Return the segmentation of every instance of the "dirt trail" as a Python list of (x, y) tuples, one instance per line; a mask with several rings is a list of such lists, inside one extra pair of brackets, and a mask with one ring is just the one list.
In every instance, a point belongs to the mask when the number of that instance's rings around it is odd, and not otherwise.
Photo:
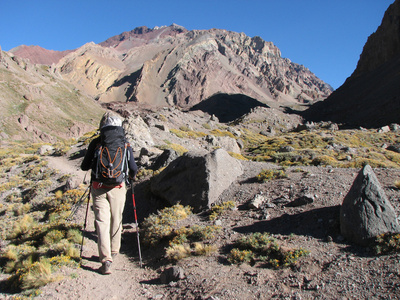
[[(98, 260), (98, 254), (96, 240), (96, 236), (94, 230), (94, 216), (91, 210), (89, 214), (82, 257), (83, 257), (81, 268), (72, 271), (68, 269), (63, 270), (64, 280), (49, 284), (41, 289), (42, 293), (37, 299), (150, 299), (156, 297), (158, 292), (150, 285), (143, 285), (144, 282), (153, 280), (159, 276), (154, 270), (147, 268), (139, 268), (137, 246), (123, 240), (121, 252), (115, 259), (112, 265), (112, 274), (108, 275), (102, 275), (97, 271), (101, 265)], [(83, 223), (84, 217), (84, 213), (86, 206), (82, 207), (76, 218), (79, 222), (79, 218)]]
[[(94, 215), (90, 203), (87, 225), (87, 231), (85, 235), (85, 242), (82, 255), (83, 258), (81, 267), (76, 270), (65, 269), (61, 270), (61, 274), (64, 278), (63, 280), (51, 283), (41, 289), (42, 293), (37, 299), (146, 299), (159, 298), (160, 296), (155, 288), (150, 285), (143, 285), (143, 282), (150, 282), (159, 277), (156, 271), (145, 267), (140, 269), (138, 258), (138, 250), (135, 237), (131, 239), (132, 235), (136, 235), (135, 229), (130, 226), (125, 227), (122, 238), (121, 252), (115, 259), (112, 265), (112, 274), (107, 276), (99, 274), (98, 269), (101, 265), (98, 260), (97, 239), (94, 228)], [(86, 180), (90, 180), (90, 173), (80, 170), (81, 159), (70, 160), (67, 156), (50, 156), (46, 157), (49, 163), (49, 167), (58, 170), (62, 173), (73, 175), (77, 183), (82, 183)], [(71, 221), (80, 224), (84, 224), (85, 214), (87, 206), (84, 203)]]
[[(66, 155), (62, 156), (45, 156), (48, 162), (48, 166), (64, 174), (70, 174), (76, 178), (78, 182), (83, 183), (86, 174), (86, 179), (89, 180), (90, 178), (90, 173), (80, 170), (80, 166), (82, 159), (80, 158), (73, 159), (69, 159), (70, 155)], [(75, 145), (68, 153), (72, 153), (78, 149)]]

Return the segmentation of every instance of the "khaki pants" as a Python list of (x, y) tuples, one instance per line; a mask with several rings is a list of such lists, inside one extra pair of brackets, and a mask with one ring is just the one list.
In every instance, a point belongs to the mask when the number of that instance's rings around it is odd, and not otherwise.
[(121, 243), (122, 223), (122, 215), (125, 203), (126, 195), (126, 187), (124, 183), (123, 186), (119, 188), (102, 188), (96, 189), (92, 188), (93, 207), (95, 216), (95, 224), (98, 237), (98, 243), (99, 259), (101, 263), (108, 261), (112, 261), (112, 254), (116, 254), (119, 253)]

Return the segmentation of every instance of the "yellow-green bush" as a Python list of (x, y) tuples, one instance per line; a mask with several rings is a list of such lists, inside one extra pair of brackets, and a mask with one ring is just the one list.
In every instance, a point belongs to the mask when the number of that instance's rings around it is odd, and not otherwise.
[(261, 182), (266, 182), (270, 180), (276, 179), (287, 178), (287, 175), (284, 170), (270, 169), (263, 169), (257, 176), (257, 180)]
[(191, 256), (191, 250), (189, 245), (187, 244), (173, 244), (166, 249), (166, 258), (170, 260), (177, 261), (184, 258)]
[(182, 155), (187, 152), (189, 151), (184, 147), (183, 146), (178, 144), (172, 143), (166, 141), (166, 142), (168, 144), (157, 147), (160, 148), (162, 150), (166, 149), (170, 149), (175, 151), (179, 154), (177, 155)]
[(213, 129), (215, 130), (211, 130), (210, 133), (211, 134), (215, 136), (221, 136), (219, 137), (227, 136), (235, 139), (235, 137), (231, 132), (227, 131), (226, 130), (222, 131), (218, 129)]
[(168, 247), (167, 247), (165, 256), (168, 260), (175, 261), (181, 260), (181, 259), (189, 257), (193, 255), (196, 256), (207, 256), (211, 254), (217, 250), (216, 246), (210, 245), (204, 245), (206, 244), (200, 242), (196, 242), (195, 244), (194, 242), (192, 247), (187, 243), (177, 244), (173, 244)]
[(389, 254), (394, 253), (400, 253), (400, 233), (386, 233), (377, 236), (375, 242), (375, 250), (376, 254), (381, 255)]
[(228, 154), (234, 158), (241, 160), (247, 161), (248, 159), (241, 154), (233, 152), (228, 151)]
[(192, 213), (192, 209), (188, 206), (185, 207), (179, 204), (169, 207), (165, 208), (159, 211), (155, 214), (152, 214), (143, 221), (142, 226), (144, 232), (143, 237), (143, 242), (150, 246), (154, 245), (170, 237), (172, 233), (173, 228), (178, 220), (181, 220), (186, 218)]
[(254, 261), (254, 253), (250, 250), (241, 250), (237, 248), (233, 248), (228, 255), (227, 260), (232, 264), (251, 263), (255, 262)]
[(182, 126), (181, 125), (180, 129), (170, 129), (170, 132), (176, 135), (177, 137), (182, 138), (190, 138), (194, 139), (204, 137), (208, 135), (203, 132), (199, 132), (191, 130), (189, 128)]
[(274, 268), (287, 267), (296, 263), (298, 259), (309, 254), (309, 251), (302, 249), (292, 249), (286, 250), (281, 247), (274, 238), (267, 233), (254, 233), (238, 239), (234, 244), (234, 247), (228, 255), (228, 261), (232, 263), (241, 263), (245, 262), (253, 264), (257, 262), (264, 262), (268, 265)]
[(175, 229), (171, 232), (171, 236), (170, 245), (177, 244), (183, 244), (189, 242), (191, 243), (200, 241), (209, 240), (214, 238), (216, 233), (220, 230), (220, 226), (212, 225), (204, 226), (206, 225), (194, 225), (189, 227), (183, 227)]
[(195, 242), (197, 243), (194, 243), (193, 249), (192, 251), (193, 255), (198, 256), (209, 256), (209, 255), (217, 250), (217, 247), (214, 245), (204, 245), (206, 244), (199, 242)]
[(227, 202), (223, 202), (220, 204), (216, 204), (211, 207), (209, 214), (209, 218), (210, 220), (214, 220), (216, 219), (223, 214), (228, 210), (231, 210), (235, 208), (235, 202), (233, 201), (225, 201)]
[[(244, 152), (247, 158), (257, 161), (271, 161), (284, 165), (330, 165), (338, 167), (353, 167), (357, 168), (369, 162), (376, 167), (400, 167), (400, 154), (382, 149), (382, 144), (392, 144), (400, 142), (399, 136), (396, 132), (380, 133), (373, 130), (364, 131), (360, 130), (344, 130), (336, 131), (320, 130), (313, 132), (284, 133), (278, 136), (270, 137), (261, 137), (244, 129), (243, 139), (245, 142), (245, 147)], [(294, 151), (289, 153), (281, 153), (277, 151), (284, 146), (290, 146), (294, 148)], [(351, 161), (346, 161), (348, 156), (351, 156)]]
[(322, 155), (317, 157), (312, 160), (312, 164), (318, 166), (332, 166), (334, 167), (338, 165), (338, 163), (336, 159), (330, 156), (326, 155)]

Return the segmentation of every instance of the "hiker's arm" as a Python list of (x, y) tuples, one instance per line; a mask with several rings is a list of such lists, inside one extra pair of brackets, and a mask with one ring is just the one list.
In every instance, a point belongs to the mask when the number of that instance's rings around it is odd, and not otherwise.
[(97, 139), (95, 139), (89, 144), (87, 152), (81, 164), (81, 168), (83, 171), (87, 171), (88, 170), (92, 167), (92, 163), (94, 156), (95, 151), (97, 143), (98, 143)]
[(126, 149), (129, 151), (129, 158), (128, 162), (129, 172), (129, 178), (131, 179), (135, 178), (136, 175), (138, 171), (138, 168), (134, 158), (133, 151), (131, 147), (130, 146)]

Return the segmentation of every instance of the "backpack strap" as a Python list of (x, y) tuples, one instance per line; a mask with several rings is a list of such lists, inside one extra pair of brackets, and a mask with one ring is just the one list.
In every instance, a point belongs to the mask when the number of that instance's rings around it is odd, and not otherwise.
[[(127, 149), (128, 143), (125, 143), (123, 158), (122, 165), (122, 170), (124, 178), (124, 180), (125, 180), (127, 176), (126, 175), (128, 171), (128, 159), (126, 159), (127, 155)], [(128, 153), (129, 155), (129, 150)], [(125, 171), (124, 169), (125, 167)]]
[(99, 178), (100, 162), (100, 155), (102, 151), (102, 147), (101, 144), (98, 144), (96, 148), (94, 158), (96, 162), (95, 166), (95, 170), (94, 174), (96, 179)]

